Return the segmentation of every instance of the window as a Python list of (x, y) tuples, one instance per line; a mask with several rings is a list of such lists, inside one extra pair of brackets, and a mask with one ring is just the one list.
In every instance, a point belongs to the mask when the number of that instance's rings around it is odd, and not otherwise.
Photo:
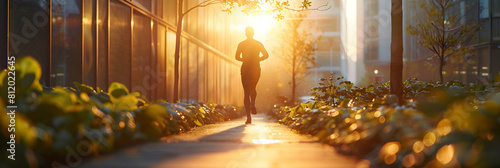
[(488, 48), (485, 48), (480, 50), (479, 57), (480, 64), (478, 64), (478, 69), (480, 73), (478, 76), (486, 77), (487, 78), (491, 76), (489, 76), (490, 68), (490, 63), (489, 52), (490, 52)]
[(164, 4), (163, 6), (164, 0), (153, 0), (153, 5), (152, 5), (155, 16), (156, 15), (160, 17), (163, 17), (163, 10)]
[(97, 77), (97, 86), (104, 89), (108, 88), (109, 84), (108, 83), (108, 31), (108, 1), (103, 1), (101, 0), (96, 2), (98, 2), (97, 34), (97, 39), (98, 43), (96, 47), (97, 47), (98, 52)]
[(95, 0), (86, 0), (82, 2), (84, 2), (83, 15), (83, 44), (84, 42), (83, 51), (83, 59), (82, 66), (83, 74), (82, 83), (85, 83), (94, 86), (96, 85), (96, 62), (97, 64), (96, 57), (96, 21), (96, 4)]
[[(48, 0), (42, 0), (38, 1), (15, 1), (15, 4), (12, 0), (9, 5), (9, 35), (10, 40), (9, 45), (9, 55), (16, 56), (16, 60), (20, 59), (22, 56), (31, 55), (40, 63), (41, 67), (44, 71), (41, 77), (41, 84), (45, 85), (49, 85), (50, 77), (51, 74), (47, 71), (50, 67), (50, 33), (49, 24), (51, 24), (49, 16), (46, 12), (50, 9)], [(3, 21), (0, 30), (6, 31), (5, 23), (7, 20), (7, 12), (2, 10), (1, 19)], [(6, 60), (4, 56), (1, 57), (0, 64), (1, 62), (0, 68), (6, 68)], [(3, 45), (0, 49), (2, 53), (0, 55), (5, 55), (5, 50), (7, 46), (4, 42), (0, 42)], [(7, 10), (6, 1), (2, 1), (2, 8)], [(24, 26), (29, 27), (30, 31), (23, 31)], [(7, 37), (7, 33), (2, 32), (1, 37)], [(61, 40), (55, 44), (61, 45)], [(61, 26), (56, 27), (58, 31)], [(36, 21), (31, 18), (38, 18)], [(52, 62), (56, 64), (61, 62)], [(33, 9), (31, 10), (25, 10), (27, 9)], [(60, 34), (61, 36), (66, 34)]]
[(124, 67), (130, 67), (131, 65), (131, 12), (131, 8), (118, 1), (112, 0), (110, 4), (110, 26), (110, 31), (109, 33), (110, 39), (109, 74), (109, 82), (119, 82), (124, 84), (129, 88), (131, 88), (131, 70), (124, 70), (123, 66)]
[[(41, 84), (47, 86), (73, 86), (73, 81), (105, 89), (113, 82), (123, 83), (132, 92), (139, 92), (150, 100), (165, 99), (172, 101), (173, 97), (174, 75), (175, 24), (177, 14), (177, 0), (171, 0), (39, 0), (33, 1), (19, 0), (9, 4), (9, 30), (8, 34), (11, 40), (28, 40), (18, 41), (18, 45), (9, 45), (9, 54), (21, 57), (29, 54), (39, 61), (43, 69)], [(233, 22), (244, 23), (235, 15), (227, 16), (220, 12), (218, 7), (212, 6), (196, 11), (185, 23), (189, 34), (194, 35), (181, 39), (180, 78), (179, 88), (181, 101), (193, 100), (204, 101), (211, 101), (224, 104), (230, 103), (241, 104), (242, 90), (240, 81), (239, 64), (235, 63), (232, 57), (236, 48), (237, 42), (226, 44), (228, 39), (243, 38), (242, 31), (230, 28)], [(335, 35), (334, 50), (339, 50), (339, 37)], [(194, 37), (206, 41), (210, 47), (200, 44)], [(197, 0), (184, 0), (191, 5), (201, 2)], [(52, 19), (48, 16), (47, 11), (52, 13)], [(25, 31), (27, 25), (31, 30)], [(331, 52), (331, 46), (326, 50)], [(230, 22), (218, 23), (225, 20)]]
[(364, 56), (365, 54), (365, 60), (368, 61), (374, 61), (378, 60), (378, 54), (379, 50), (378, 41), (374, 40), (370, 40), (365, 42), (366, 48), (365, 46), (365, 51)]
[(480, 0), (479, 5), (479, 13), (480, 19), (489, 18), (489, 0)]
[(175, 32), (172, 31), (167, 29), (167, 40), (166, 44), (167, 62), (166, 66), (167, 70), (167, 90), (166, 88), (167, 96), (167, 100), (173, 101), (174, 85), (174, 65), (175, 59), (174, 61), (175, 47), (175, 38), (176, 40)]
[(167, 57), (166, 52), (166, 29), (164, 25), (159, 24), (158, 25), (156, 21), (155, 24), (156, 34), (152, 37), (155, 37), (155, 44), (157, 59), (157, 66), (155, 75), (158, 77), (153, 80), (152, 86), (155, 83), (159, 84), (156, 86), (157, 90), (157, 95), (156, 95), (158, 99), (165, 99), (167, 98), (166, 91), (167, 70), (166, 63), (167, 62), (166, 57)]
[(498, 0), (493, 0), (492, 3), (492, 17), (500, 17), (500, 1)]
[(150, 93), (152, 88), (150, 87), (152, 75), (151, 74), (152, 67), (151, 66), (151, 22), (149, 17), (147, 17), (139, 12), (134, 11), (133, 20), (133, 30), (132, 67), (132, 91), (137, 91), (139, 92), (148, 98), (150, 98)]
[(378, 16), (378, 12), (379, 8), (378, 4), (378, 0), (369, 0), (365, 1), (365, 16), (367, 17), (371, 17)]
[(189, 42), (186, 38), (181, 38), (180, 58), (179, 62), (180, 70), (179, 89), (180, 89), (179, 93), (180, 97), (179, 99), (182, 100), (186, 100), (188, 99), (189, 85), (189, 59), (188, 55), (189, 51), (188, 48)]
[(156, 1), (154, 0), (134, 0), (134, 1), (143, 7), (143, 8), (148, 10), (151, 11), (151, 1)]
[(177, 0), (167, 0), (163, 2), (164, 7), (163, 14), (163, 18), (172, 24), (177, 25), (176, 23), (177, 17)]
[(188, 67), (189, 79), (188, 87), (189, 85), (188, 97), (189, 95), (189, 100), (197, 100), (198, 96), (198, 79), (198, 74), (197, 73), (201, 71), (198, 68), (198, 46), (193, 43), (189, 43)]
[(364, 31), (365, 31), (366, 38), (378, 38), (379, 36), (379, 28), (378, 19), (369, 19), (364, 23), (366, 24), (365, 27)]
[(496, 0), (492, 1), (492, 36), (492, 40), (495, 41), (500, 41), (500, 2), (499, 0)]
[(495, 41), (500, 41), (500, 17), (496, 18), (491, 18), (493, 19), (492, 22), (493, 26), (492, 24), (492, 40)]
[(208, 53), (207, 62), (207, 80), (207, 95), (208, 101), (215, 101), (216, 91), (215, 89), (216, 85), (215, 86), (216, 82), (215, 80), (216, 74), (215, 67), (216, 63), (214, 55), (212, 52), (210, 52)]
[(205, 95), (206, 87), (206, 78), (205, 80), (207, 70), (206, 68), (207, 64), (206, 59), (206, 53), (204, 49), (200, 48), (199, 50), (198, 65), (198, 74), (197, 79), (198, 77), (198, 82), (196, 87), (198, 88), (198, 101), (205, 102), (207, 101)]
[(51, 80), (51, 86), (55, 86), (57, 85), (62, 86), (71, 85), (74, 81), (81, 82), (82, 78), (82, 4), (81, 0), (68, 1), (68, 3), (61, 3), (60, 1), (54, 0), (52, 8), (53, 17), (52, 24), (52, 51)]

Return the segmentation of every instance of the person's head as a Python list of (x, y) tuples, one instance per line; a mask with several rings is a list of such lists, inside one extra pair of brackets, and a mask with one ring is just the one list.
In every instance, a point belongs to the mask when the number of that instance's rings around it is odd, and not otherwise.
[(253, 38), (254, 34), (254, 28), (250, 26), (249, 26), (245, 28), (245, 34), (247, 37), (248, 38)]

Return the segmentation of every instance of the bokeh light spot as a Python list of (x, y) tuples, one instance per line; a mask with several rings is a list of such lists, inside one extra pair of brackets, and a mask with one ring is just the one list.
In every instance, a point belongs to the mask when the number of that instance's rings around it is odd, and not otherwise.
[(383, 116), (382, 115), (379, 119), (380, 124), (381, 123), (384, 123), (385, 121), (385, 117)]
[(446, 135), (450, 133), (452, 128), (452, 124), (450, 120), (446, 119), (444, 119), (440, 121), (437, 126), (437, 132), (441, 135)]
[(413, 154), (410, 154), (406, 155), (403, 159), (403, 165), (406, 167), (411, 167), (416, 163), (416, 159), (414, 155)]
[(384, 162), (387, 164), (391, 164), (395, 162), (396, 158), (397, 158), (396, 155), (386, 155), (384, 158)]
[(351, 119), (350, 118), (346, 118), (345, 121), (345, 123), (350, 123)]
[(413, 151), (416, 153), (420, 153), (424, 148), (424, 143), (421, 141), (416, 141), (413, 146)]
[(425, 146), (430, 146), (434, 144), (436, 140), (436, 137), (434, 133), (430, 132), (428, 133), (424, 136), (423, 142)]
[(487, 135), (487, 139), (490, 141), (492, 141), (495, 135), (492, 133), (488, 133)]
[(356, 129), (358, 127), (356, 123), (352, 124), (350, 127), (351, 132), (352, 131)]
[(399, 142), (389, 142), (384, 145), (384, 146), (388, 154), (397, 154), (395, 153), (399, 152), (400, 148), (400, 146)]
[(454, 149), (453, 145), (446, 145), (440, 148), (436, 155), (436, 159), (442, 164), (446, 164), (450, 162), (453, 158), (454, 154)]

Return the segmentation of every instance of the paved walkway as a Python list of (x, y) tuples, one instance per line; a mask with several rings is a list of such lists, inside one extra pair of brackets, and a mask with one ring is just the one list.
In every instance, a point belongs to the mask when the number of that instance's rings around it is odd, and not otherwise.
[(188, 167), (197, 168), (202, 167), (235, 168), (255, 168), (259, 167), (268, 168), (283, 168), (304, 167), (308, 168), (319, 167), (333, 167), (344, 168), (364, 166), (360, 164), (353, 158), (342, 155), (336, 153), (332, 147), (325, 145), (319, 143), (308, 136), (298, 134), (286, 127), (270, 119), (264, 115), (260, 114), (253, 117), (253, 124), (245, 125), (245, 118), (216, 124), (207, 125), (179, 135), (170, 136), (164, 139), (160, 142), (147, 144), (122, 150), (112, 154), (92, 159), (84, 163), (81, 167), (88, 168), (109, 168), (113, 167), (128, 168), (148, 167), (161, 168), (177, 168)]

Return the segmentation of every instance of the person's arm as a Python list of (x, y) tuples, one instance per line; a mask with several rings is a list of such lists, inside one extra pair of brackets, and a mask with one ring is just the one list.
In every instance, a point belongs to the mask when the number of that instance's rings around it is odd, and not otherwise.
[(263, 55), (264, 56), (260, 57), (260, 61), (262, 61), (270, 57), (269, 56), (269, 55), (263, 44), (261, 44), (261, 52)]
[(243, 61), (241, 56), (241, 52), (240, 45), (238, 45), (235, 56), (235, 59), (239, 61)]

